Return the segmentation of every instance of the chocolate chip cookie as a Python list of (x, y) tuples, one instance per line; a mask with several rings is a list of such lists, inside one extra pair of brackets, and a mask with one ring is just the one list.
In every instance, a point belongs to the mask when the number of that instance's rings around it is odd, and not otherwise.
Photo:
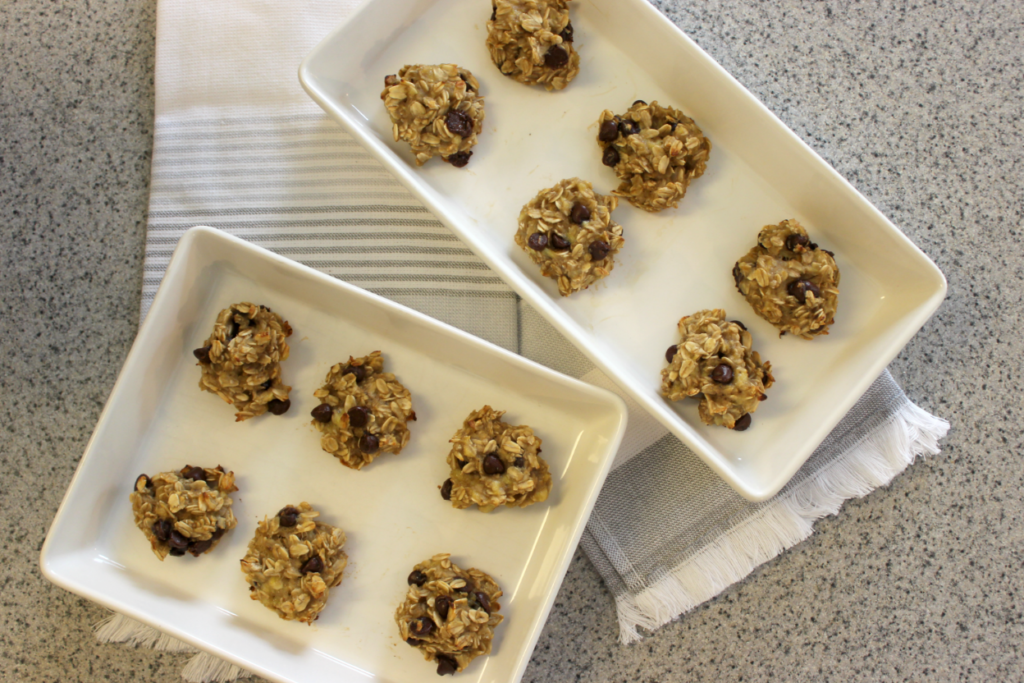
[(548, 91), (564, 89), (579, 73), (580, 57), (574, 47), (574, 32), (569, 15), (569, 0), (493, 0), (491, 17), (487, 24), (486, 45), (493, 61), (502, 73), (521, 83), (529, 85), (543, 85)]
[(570, 178), (540, 192), (524, 206), (520, 214), (515, 241), (541, 268), (542, 275), (555, 279), (561, 296), (566, 296), (586, 288), (610, 274), (614, 266), (614, 258), (623, 245), (622, 227), (611, 219), (611, 212), (619, 205), (616, 197), (597, 195), (589, 182), (576, 178)]
[(469, 161), (484, 119), (484, 99), (479, 93), (479, 83), (469, 70), (454, 64), (434, 65), (406, 65), (395, 75), (387, 75), (381, 97), (392, 121), (394, 140), (409, 142), (417, 165), (422, 165), (436, 155), (456, 167), (464, 167)]
[(737, 262), (732, 271), (737, 288), (745, 297), (757, 314), (777, 327), (782, 334), (788, 333), (808, 339), (827, 334), (837, 310), (840, 273), (832, 252), (821, 248), (810, 239), (805, 229), (794, 218), (775, 225), (767, 225), (759, 233), (758, 244)]
[(236, 490), (233, 472), (225, 472), (222, 467), (208, 468), (187, 465), (178, 472), (163, 472), (150, 477), (140, 474), (130, 495), (135, 523), (150, 542), (153, 551), (162, 562), (168, 554), (182, 557), (187, 551), (196, 557), (215, 548), (223, 535), (238, 524), (231, 508), (233, 501), (230, 494)]
[(626, 198), (633, 205), (650, 212), (676, 207), (684, 196), (690, 183), (704, 173), (712, 145), (693, 120), (675, 108), (637, 100), (623, 115), (616, 115), (608, 109), (602, 112), (598, 121), (598, 143), (602, 151), (602, 163), (612, 168), (621, 182), (613, 194)]
[(662, 372), (662, 396), (674, 402), (690, 396), (700, 399), (699, 416), (704, 423), (724, 426), (739, 431), (746, 430), (751, 424), (751, 415), (766, 398), (765, 390), (774, 383), (770, 362), (762, 362), (758, 353), (752, 350), (752, 336), (740, 321), (727, 321), (724, 309), (701, 310), (683, 318), (677, 324), (682, 339), (666, 351), (667, 366)]
[(193, 350), (201, 369), (200, 389), (214, 393), (236, 408), (236, 421), (242, 421), (269, 411), (275, 415), (283, 415), (290, 407), (289, 394), (291, 387), (282, 383), (280, 363), (288, 358), (290, 349), (285, 338), (292, 334), (292, 328), (280, 315), (263, 306), (242, 301), (219, 312), (213, 331), (200, 348)]
[(499, 599), (503, 593), (492, 577), (475, 568), (464, 570), (451, 561), (449, 553), (442, 553), (416, 565), (407, 580), (409, 586), (405, 601), (398, 607), (395, 616), (401, 638), (421, 651), (427, 660), (436, 662), (438, 675), (449, 675), (462, 670), (476, 657), (490, 654), (495, 627), (502, 622), (503, 616), (497, 613), (500, 609)]

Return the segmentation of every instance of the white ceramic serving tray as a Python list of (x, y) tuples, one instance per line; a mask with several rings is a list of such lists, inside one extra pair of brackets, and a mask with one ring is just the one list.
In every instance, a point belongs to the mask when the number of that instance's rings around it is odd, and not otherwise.
[[(393, 614), (407, 591), (406, 577), (415, 563), (445, 551), (462, 567), (478, 567), (492, 575), (505, 590), (493, 653), (472, 663), (458, 678), (481, 683), (508, 683), (520, 680), (619, 443), (625, 426), (625, 406), (618, 396), (559, 374), (435, 320), (209, 228), (193, 228), (183, 237), (49, 532), (40, 557), (43, 573), (52, 582), (275, 681), (398, 682), (436, 681), (435, 666), (399, 638)], [(350, 562), (342, 584), (331, 591), (329, 603), (314, 626), (285, 621), (250, 597), (238, 564), (260, 518), (305, 499), (322, 512), (322, 520), (345, 529)], [(490, 513), (452, 508), (438, 493), (447, 474), (448, 441), (470, 411), (486, 404), (508, 411), (505, 419), (534, 426), (555, 480), (551, 496), (544, 504)], [(233, 407), (197, 388), (199, 373), (192, 351), (204, 341), (220, 308), (245, 299), (268, 305), (292, 323), (291, 356), (283, 365), (284, 379), (293, 386), (291, 411), (281, 417), (267, 415), (236, 424)], [(411, 391), (418, 420), (410, 424), (412, 439), (401, 455), (385, 454), (361, 471), (349, 470), (321, 449), (309, 412), (320, 402), (312, 396), (333, 363), (382, 349), (386, 365)], [(221, 465), (236, 472), (235, 513), (240, 523), (210, 555), (157, 560), (134, 522), (128, 497), (137, 474), (180, 469), (184, 464)]]
[[(500, 75), (485, 49), (487, 0), (371, 0), (317, 46), (300, 67), (299, 77), (307, 91), (509, 284), (641, 404), (747, 498), (760, 501), (774, 494), (789, 480), (862, 393), (937, 308), (945, 294), (945, 280), (935, 265), (855, 190), (715, 62), (645, 0), (588, 0), (572, 3), (571, 15), (582, 66), (579, 76), (562, 93), (524, 86)], [(603, 109), (621, 113), (637, 99), (673, 104), (693, 117), (713, 143), (707, 174), (693, 183), (679, 208), (651, 216), (623, 201), (613, 217), (624, 227), (625, 244), (610, 278), (566, 299), (512, 241), (521, 207), (540, 190), (573, 175), (592, 181), (599, 192), (608, 193), (618, 184), (613, 172), (601, 164), (596, 121)], [(694, 401), (669, 404), (658, 393), (666, 348), (677, 342), (676, 324), (680, 317), (704, 308), (723, 308), (750, 328), (761, 357), (771, 361), (777, 382), (743, 434), (701, 424)], [(798, 218), (820, 245), (834, 252), (842, 274), (839, 314), (829, 336), (812, 341), (779, 336), (773, 327), (755, 315), (734, 286), (730, 270), (737, 259), (753, 246), (761, 226), (787, 218)], [(384, 77), (406, 64), (455, 62), (476, 74), (486, 101), (485, 127), (468, 167), (456, 169), (436, 159), (418, 169), (406, 144), (393, 142), (389, 118), (379, 99)]]

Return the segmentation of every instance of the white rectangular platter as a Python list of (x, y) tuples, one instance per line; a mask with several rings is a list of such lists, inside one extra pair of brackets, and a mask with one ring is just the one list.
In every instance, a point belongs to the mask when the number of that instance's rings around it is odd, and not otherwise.
[[(509, 284), (643, 406), (749, 500), (764, 500), (775, 493), (789, 480), (862, 393), (943, 301), (946, 285), (942, 274), (920, 250), (736, 81), (645, 0), (588, 0), (571, 4), (571, 18), (581, 62), (580, 75), (561, 93), (527, 87), (499, 74), (484, 45), (490, 7), (486, 0), (371, 0), (312, 51), (298, 72), (307, 91)], [(672, 104), (694, 118), (714, 145), (706, 174), (694, 182), (679, 208), (651, 215), (622, 202), (612, 217), (624, 227), (625, 244), (611, 276), (587, 290), (565, 298), (513, 242), (519, 211), (539, 191), (573, 175), (591, 181), (598, 192), (608, 194), (619, 182), (601, 162), (596, 122), (604, 108), (622, 114), (636, 99)], [(670, 405), (659, 394), (665, 349), (679, 340), (675, 324), (683, 316), (705, 308), (722, 308), (752, 329), (755, 349), (772, 364), (777, 381), (744, 433), (702, 425), (694, 400)], [(838, 316), (829, 336), (810, 341), (784, 336), (755, 314), (735, 288), (730, 272), (736, 260), (754, 246), (760, 227), (789, 218), (798, 218), (820, 245), (834, 252), (842, 275)], [(479, 80), (486, 103), (484, 129), (469, 165), (460, 170), (436, 160), (417, 168), (406, 144), (393, 142), (390, 120), (379, 99), (385, 77), (407, 64), (449, 62), (470, 69)]]
[[(435, 667), (400, 639), (393, 615), (408, 587), (405, 579), (415, 564), (439, 552), (450, 552), (459, 566), (480, 568), (493, 576), (504, 591), (493, 654), (477, 659), (458, 677), (469, 682), (506, 683), (520, 680), (626, 426), (624, 404), (617, 396), (566, 377), (425, 316), (209, 228), (193, 228), (182, 238), (43, 546), (41, 562), (44, 575), (54, 583), (276, 681), (436, 681)], [(314, 626), (285, 621), (250, 597), (239, 563), (260, 519), (305, 499), (322, 512), (321, 520), (346, 530), (349, 567)], [(507, 411), (506, 420), (535, 427), (553, 475), (554, 488), (548, 501), (524, 509), (456, 510), (439, 496), (439, 486), (447, 477), (448, 441), (470, 411), (487, 404)], [(361, 471), (349, 470), (321, 449), (309, 412), (320, 402), (312, 396), (332, 364), (379, 349), (384, 353), (386, 368), (410, 389), (418, 419), (410, 425), (412, 440), (400, 455), (384, 454)], [(266, 415), (236, 424), (233, 407), (198, 389), (199, 371), (191, 351), (205, 340), (220, 309), (238, 301), (259, 302), (282, 314), (292, 324), (291, 355), (282, 365), (284, 380), (293, 386), (291, 409), (281, 417)], [(238, 524), (209, 555), (158, 560), (134, 523), (128, 497), (137, 474), (181, 469), (186, 464), (224, 467), (235, 472), (239, 490), (234, 496)]]

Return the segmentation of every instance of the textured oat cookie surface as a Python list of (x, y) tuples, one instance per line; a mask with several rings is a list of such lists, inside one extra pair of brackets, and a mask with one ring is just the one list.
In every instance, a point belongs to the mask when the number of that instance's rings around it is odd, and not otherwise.
[(358, 470), (384, 452), (399, 454), (411, 436), (406, 422), (417, 419), (412, 405), (410, 392), (396, 378), (394, 374), (383, 371), (383, 358), (380, 351), (374, 351), (370, 355), (334, 365), (327, 374), (324, 385), (313, 393), (321, 402), (312, 412), (314, 426), (320, 431), (323, 450), (337, 457), (342, 464)]
[(407, 580), (409, 586), (406, 597), (396, 611), (395, 617), (401, 638), (421, 651), (427, 660), (437, 662), (437, 674), (444, 675), (462, 671), (475, 657), (490, 654), (495, 627), (502, 622), (503, 616), (498, 614), (502, 592), (497, 583), (487, 574), (475, 568), (464, 570), (451, 561), (449, 553), (442, 553), (416, 565)]
[(727, 321), (725, 311), (721, 309), (699, 311), (680, 320), (678, 326), (681, 338), (677, 345), (671, 346), (665, 355), (670, 364), (662, 371), (662, 395), (673, 402), (688, 397), (700, 398), (699, 415), (705, 424), (715, 424), (742, 431), (750, 427), (752, 414), (766, 397), (765, 391), (774, 382), (769, 361), (762, 362), (758, 353), (752, 350), (752, 336), (739, 321)]
[(789, 333), (807, 339), (828, 334), (828, 327), (833, 323), (838, 304), (839, 270), (832, 253), (811, 241), (805, 229), (796, 220), (790, 219), (775, 225), (767, 225), (759, 233), (758, 244), (739, 260), (734, 267), (733, 275), (737, 288), (745, 297), (757, 314), (777, 327), (782, 334)]
[(139, 475), (130, 498), (136, 524), (150, 542), (153, 551), (161, 561), (169, 554), (179, 556), (184, 555), (186, 551), (197, 557), (213, 549), (225, 533), (236, 526), (237, 521), (233, 514), (231, 493), (238, 490), (234, 483), (234, 472), (225, 472), (222, 467), (208, 468), (187, 465), (178, 472), (163, 472), (153, 476)]
[(457, 508), (467, 508), (475, 504), (481, 511), (489, 512), (499, 506), (523, 507), (546, 500), (552, 487), (552, 480), (546, 461), (539, 455), (542, 442), (527, 425), (511, 426), (500, 419), (505, 413), (486, 406), (470, 414), (450, 441), (453, 445), (447, 457), (450, 473), (441, 490), (442, 496)]
[(406, 65), (395, 75), (387, 75), (381, 97), (392, 121), (394, 141), (404, 141), (410, 144), (417, 165), (422, 165), (435, 155), (459, 168), (467, 164), (481, 132), (485, 114), (484, 99), (479, 93), (479, 83), (469, 70), (454, 64), (435, 65)]
[(610, 274), (614, 266), (614, 258), (623, 245), (622, 227), (611, 219), (611, 212), (617, 207), (618, 201), (616, 197), (600, 195), (594, 192), (591, 183), (577, 178), (562, 180), (553, 187), (542, 190), (524, 206), (520, 213), (515, 241), (541, 268), (542, 275), (555, 279), (561, 296), (566, 296), (586, 288)]
[(319, 514), (305, 501), (296, 506), (285, 506), (273, 517), (259, 522), (254, 538), (249, 543), (247, 554), (241, 561), (241, 568), (250, 587), (250, 598), (260, 602), (286, 620), (296, 620), (310, 624), (315, 621), (326, 604), (330, 589), (341, 583), (348, 556), (342, 549), (346, 540), (344, 530), (316, 521)]
[(704, 173), (712, 145), (693, 120), (677, 109), (637, 100), (623, 115), (616, 115), (608, 109), (602, 112), (598, 121), (598, 142), (602, 152), (602, 164), (613, 168), (617, 177), (622, 181), (614, 193), (627, 199), (632, 204), (651, 213), (676, 207), (684, 196), (690, 183)]
[(214, 393), (236, 407), (236, 421), (242, 421), (269, 411), (275, 414), (283, 414), (290, 406), (289, 393), (291, 388), (282, 382), (280, 363), (289, 357), (289, 348), (286, 339), (292, 332), (290, 325), (279, 315), (268, 308), (243, 301), (219, 312), (212, 332), (201, 347), (193, 351), (201, 368), (200, 389)]
[(564, 89), (578, 74), (580, 58), (574, 47), (573, 27), (570, 21), (568, 0), (493, 0), (491, 19), (486, 23), (488, 33), (486, 44), (492, 60), (502, 73), (519, 82), (529, 85), (544, 85), (548, 91)]

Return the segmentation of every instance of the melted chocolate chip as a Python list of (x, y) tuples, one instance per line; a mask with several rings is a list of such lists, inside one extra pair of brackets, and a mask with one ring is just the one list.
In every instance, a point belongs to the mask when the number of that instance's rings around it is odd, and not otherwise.
[(400, 80), (398, 76), (394, 74), (385, 76), (385, 86), (388, 87), (394, 86), (399, 84)]
[(748, 329), (746, 327), (741, 321), (737, 320), (730, 321), (735, 324), (745, 331)]
[(496, 6), (492, 6), (492, 14), (490, 20), (492, 21), (496, 20)]
[(570, 220), (575, 224), (579, 225), (591, 218), (591, 212), (589, 208), (581, 203), (575, 202), (570, 212)]
[(588, 249), (589, 252), (593, 261), (599, 261), (607, 257), (611, 249), (610, 245), (606, 241), (600, 240), (591, 244)]
[(791, 251), (795, 251), (797, 246), (806, 246), (809, 241), (808, 237), (799, 233), (795, 233), (788, 236), (785, 241), (786, 248)]
[(617, 150), (612, 146), (605, 148), (602, 158), (602, 163), (607, 166), (612, 167), (616, 166), (620, 160), (620, 156)]
[(445, 655), (436, 655), (437, 667), (437, 675), (454, 675), (457, 671), (457, 662), (452, 658)]
[(639, 123), (629, 120), (624, 119), (619, 124), (619, 131), (623, 137), (628, 137), (631, 135), (640, 133), (641, 128)]
[(607, 120), (601, 124), (599, 131), (598, 139), (601, 141), (606, 142), (614, 141), (618, 136), (618, 126), (614, 120)]
[(735, 421), (734, 430), (737, 431), (744, 431), (750, 427), (752, 420), (749, 413), (745, 414)]
[(173, 526), (169, 520), (163, 519), (158, 519), (152, 526), (152, 530), (156, 538), (161, 542), (166, 542), (168, 541), (173, 530)]
[(491, 607), (488, 598), (485, 593), (481, 592), (476, 592), (475, 595), (479, 608), (488, 613), (492, 612), (491, 611)]
[(461, 80), (465, 83), (467, 91), (471, 92), (475, 91), (473, 87), (465, 74), (460, 73), (459, 76)]
[(637, 99), (639, 100), (634, 101), (633, 106), (635, 106), (638, 104), (642, 105), (646, 105), (647, 104), (645, 101), (641, 100)]
[(421, 587), (427, 582), (428, 578), (426, 574), (419, 570), (413, 570), (407, 578), (408, 585), (414, 585)]
[(412, 646), (416, 646), (420, 645), (423, 641), (420, 640), (412, 637), (410, 637), (406, 639), (407, 644), (411, 645)]
[(483, 471), (489, 475), (498, 475), (503, 473), (506, 471), (506, 467), (504, 463), (496, 454), (493, 453), (486, 456), (483, 461)]
[(549, 238), (549, 245), (552, 250), (559, 251), (564, 251), (569, 249), (571, 245), (570, 241), (565, 237), (553, 231)]
[(349, 423), (351, 427), (362, 428), (368, 424), (371, 412), (368, 408), (361, 406), (355, 406), (348, 411)]
[(734, 266), (732, 272), (737, 289), (744, 278), (742, 273), (738, 261)]
[(544, 63), (547, 68), (552, 69), (558, 69), (567, 65), (569, 61), (569, 55), (566, 49), (560, 45), (552, 45), (549, 49), (544, 58)]
[(715, 383), (722, 384), (728, 384), (732, 382), (734, 375), (732, 367), (724, 363), (722, 363), (715, 367), (711, 374), (711, 378)]
[(811, 282), (807, 280), (796, 280), (787, 285), (787, 291), (791, 296), (795, 297), (800, 304), (806, 303), (806, 296), (809, 292), (816, 298), (820, 298), (821, 294), (819, 288)]
[(272, 399), (267, 405), (268, 411), (275, 415), (279, 416), (285, 414), (290, 409), (291, 403), (290, 399), (286, 399), (282, 401), (278, 399)]
[(410, 632), (417, 637), (422, 637), (427, 636), (435, 630), (436, 626), (434, 622), (428, 617), (425, 616), (413, 621), (410, 625)]
[(312, 555), (302, 566), (300, 570), (301, 574), (318, 573), (323, 572), (324, 566), (323, 561), (319, 555)]
[(146, 489), (153, 488), (152, 482), (148, 475), (142, 474), (137, 477), (134, 489), (137, 490), (139, 481), (142, 480), (144, 481), (144, 486)]
[(186, 551), (182, 549), (171, 547), (169, 553), (172, 556), (181, 557), (179, 556), (184, 556)]
[(379, 439), (376, 435), (370, 434), (365, 434), (359, 439), (358, 444), (360, 451), (366, 454), (371, 454), (376, 453), (379, 449)]
[(183, 478), (190, 479), (196, 481), (201, 481), (205, 480), (205, 472), (202, 467), (194, 466), (187, 466), (182, 469), (180, 473)]
[(213, 538), (202, 541), (193, 542), (189, 545), (188, 550), (193, 556), (198, 557), (209, 550), (213, 544)]
[(194, 356), (198, 359), (200, 363), (204, 364), (208, 364), (211, 362), (209, 357), (209, 353), (213, 345), (206, 345), (193, 351)]
[(351, 365), (344, 370), (343, 375), (353, 374), (357, 383), (362, 381), (366, 378), (367, 371), (365, 367), (361, 365)]
[(467, 137), (472, 133), (473, 125), (471, 117), (464, 112), (457, 110), (449, 110), (445, 117), (445, 125), (452, 134), (463, 137)]
[(460, 151), (445, 158), (444, 161), (450, 163), (457, 168), (461, 168), (467, 165), (473, 153), (472, 151)]
[(172, 530), (169, 535), (167, 543), (172, 549), (176, 549), (184, 551), (189, 547), (189, 539), (176, 530)]
[(300, 511), (296, 508), (292, 506), (287, 506), (278, 512), (279, 523), (281, 527), (294, 527), (298, 522)]
[(834, 259), (835, 255), (832, 251), (826, 249), (822, 249), (823, 252), (827, 254)]
[(450, 597), (442, 596), (435, 599), (435, 608), (442, 621), (446, 620), (452, 603)]
[(563, 30), (559, 34), (563, 41), (571, 43), (573, 42), (574, 32), (571, 22), (569, 22)]
[(525, 459), (521, 456), (517, 456), (513, 462), (513, 466), (521, 468), (525, 468)]
[(329, 404), (323, 403), (315, 407), (311, 412), (311, 416), (317, 421), (324, 424), (331, 422), (333, 414), (333, 408)]
[(547, 235), (541, 232), (534, 232), (528, 239), (528, 246), (535, 251), (541, 251), (548, 246), (548, 239)]
[(667, 362), (671, 363), (678, 350), (678, 345), (673, 345), (667, 348), (665, 353), (665, 357)]
[(271, 388), (273, 381), (272, 379), (268, 379), (268, 380), (260, 385), (263, 390), (267, 390)]
[(449, 478), (442, 484), (440, 492), (443, 499), (447, 501), (451, 499), (452, 486), (453, 484), (452, 480)]

